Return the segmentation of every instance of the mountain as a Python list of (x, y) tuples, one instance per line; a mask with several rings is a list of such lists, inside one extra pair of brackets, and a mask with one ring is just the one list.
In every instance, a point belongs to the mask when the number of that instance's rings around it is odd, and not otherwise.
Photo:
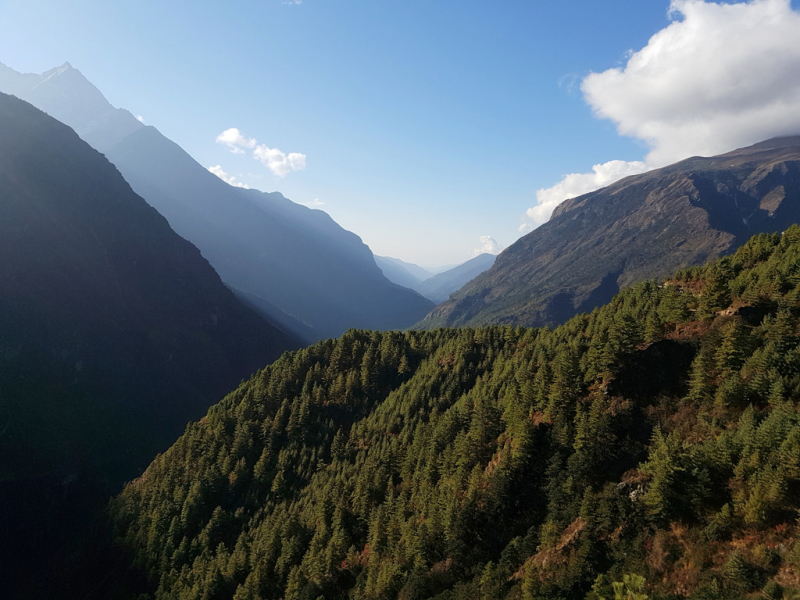
[(312, 332), (311, 340), (337, 336), (351, 327), (394, 329), (409, 326), (432, 308), (431, 303), (414, 292), (388, 281), (377, 266), (369, 249), (356, 235), (341, 228), (326, 213), (293, 203), (278, 193), (271, 194), (232, 187), (204, 169), (178, 146), (164, 137), (154, 127), (145, 127), (130, 135), (106, 154), (135, 189), (165, 216), (179, 233), (196, 244), (228, 285), (244, 293), (262, 298), (282, 312), (264, 312), (268, 317), (301, 334), (303, 326)]
[[(182, 429), (185, 420), (199, 414), (233, 384), (291, 347), (293, 341), (240, 304), (196, 248), (175, 234), (164, 218), (132, 191), (114, 166), (67, 127), (24, 102), (4, 94), (0, 98), (0, 254), (0, 334), (3, 366), (0, 377), (6, 400), (0, 409), (3, 432), (0, 444), (5, 459), (0, 477), (80, 466), (81, 462), (103, 461), (131, 453), (132, 448), (154, 447), (144, 440), (167, 439)], [(147, 421), (146, 434), (135, 426)]]
[(176, 234), (160, 214), (134, 192), (113, 165), (66, 126), (17, 98), (0, 93), (0, 400), (0, 539), (0, 577), (8, 597), (73, 597), (53, 582), (69, 578), (75, 549), (96, 539), (97, 532), (90, 526), (93, 511), (184, 429), (186, 421), (198, 418), (233, 386), (298, 343), (240, 303), (194, 246)]
[(800, 226), (756, 236), (730, 257), (676, 274), (664, 282), (649, 281), (624, 289), (609, 304), (554, 329), (501, 326), (383, 333), (351, 330), (341, 337), (284, 356), (233, 391), (123, 490), (108, 508), (118, 537), (149, 582), (150, 598), (212, 598), (509, 600), (514, 599), (600, 600), (604, 598), (728, 600), (797, 598), (800, 593), (800, 529), (796, 520), (800, 504), (800, 272)]
[(375, 262), (389, 280), (397, 284), (414, 290), (419, 283), (431, 277), (432, 273), (421, 267), (412, 263), (408, 263), (396, 258), (377, 256), (375, 255)]
[(556, 208), (550, 220), (502, 252), (491, 269), (480, 275), (429, 314), (419, 327), (475, 325), (493, 323), (523, 324), (533, 326), (562, 323), (576, 313), (589, 310), (609, 300), (620, 288), (649, 277), (656, 277), (733, 252), (754, 233), (779, 231), (800, 220), (800, 137), (786, 137), (768, 141), (712, 158), (695, 157), (648, 173), (628, 177), (605, 188), (564, 202)]
[(482, 254), (460, 265), (435, 273), (413, 264), (405, 262), (395, 258), (375, 256), (375, 261), (386, 277), (393, 282), (416, 291), (425, 297), (437, 304), (447, 299), (451, 293), (459, 289), (466, 283), (493, 265), (495, 256), (490, 254)]
[(454, 268), (435, 275), (417, 284), (414, 289), (427, 298), (438, 304), (448, 299), (451, 294), (488, 269), (494, 264), (496, 256), (488, 253), (483, 253)]
[(117, 109), (110, 105), (101, 92), (89, 83), (82, 74), (68, 63), (40, 74), (21, 74), (0, 63), (0, 91), (23, 99), (70, 126), (89, 144), (102, 152), (112, 147), (127, 136), (143, 126), (132, 114), (123, 109)]
[(226, 283), (243, 301), (272, 321), (308, 341), (338, 336), (350, 327), (382, 329), (404, 328), (413, 324), (434, 308), (432, 303), (416, 293), (390, 282), (376, 265), (369, 248), (356, 235), (340, 227), (326, 213), (292, 203), (278, 193), (265, 193), (232, 187), (204, 169), (181, 148), (152, 127), (144, 126), (129, 113), (113, 108), (81, 73), (68, 64), (41, 75), (22, 75), (4, 66), (0, 71), (0, 89), (10, 89), (67, 123), (107, 155), (134, 189), (165, 217), (175, 231), (196, 245)]

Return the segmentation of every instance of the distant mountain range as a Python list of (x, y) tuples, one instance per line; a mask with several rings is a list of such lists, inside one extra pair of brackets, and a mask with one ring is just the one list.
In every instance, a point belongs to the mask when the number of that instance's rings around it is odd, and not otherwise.
[(375, 256), (375, 260), (387, 278), (398, 284), (415, 290), (425, 297), (437, 304), (447, 299), (450, 295), (472, 279), (492, 266), (496, 256), (485, 252), (457, 266), (434, 272), (414, 264), (405, 262), (395, 258)]
[(375, 262), (389, 280), (400, 285), (413, 289), (421, 282), (433, 276), (434, 273), (426, 269), (415, 264), (406, 262), (396, 258), (379, 256), (375, 255)]
[(693, 157), (664, 168), (626, 178), (603, 189), (568, 200), (557, 207), (549, 221), (502, 252), (491, 269), (478, 276), (429, 314), (419, 326), (426, 327), (507, 324), (535, 326), (560, 324), (578, 312), (588, 311), (608, 301), (620, 288), (649, 277), (659, 277), (733, 252), (756, 232), (779, 232), (800, 220), (800, 137), (777, 138), (712, 158)]
[(437, 274), (419, 283), (414, 289), (427, 298), (438, 304), (448, 299), (451, 294), (488, 269), (493, 265), (496, 259), (496, 255), (483, 253), (458, 266)]
[(22, 74), (0, 65), (0, 91), (12, 92), (74, 128), (83, 138), (107, 155), (138, 194), (165, 216), (177, 233), (196, 244), (224, 281), (246, 303), (272, 321), (308, 342), (337, 336), (349, 328), (393, 329), (411, 326), (435, 306), (422, 296), (389, 281), (377, 266), (370, 250), (356, 235), (340, 227), (326, 213), (295, 204), (278, 193), (265, 193), (232, 187), (204, 169), (183, 150), (152, 127), (145, 126), (126, 111), (112, 107), (91, 83), (68, 64), (40, 75)]

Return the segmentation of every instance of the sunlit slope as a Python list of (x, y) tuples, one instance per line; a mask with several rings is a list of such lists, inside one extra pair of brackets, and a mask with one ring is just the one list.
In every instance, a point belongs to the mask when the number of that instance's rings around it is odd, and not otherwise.
[(677, 270), (729, 254), (755, 233), (780, 231), (800, 220), (800, 137), (774, 139), (717, 157), (688, 159), (671, 166), (627, 178), (597, 191), (564, 202), (555, 210), (550, 220), (502, 252), (491, 269), (476, 278), (429, 314), (419, 327), (503, 324), (535, 326), (561, 323), (579, 312), (587, 311), (606, 302), (621, 288), (651, 277), (664, 277)]
[(625, 580), (650, 598), (732, 599), (798, 593), (800, 472), (800, 227), (792, 226), (784, 235), (757, 235), (731, 257), (677, 275), (662, 284), (648, 281), (624, 290), (607, 305), (553, 330), (502, 327), (387, 333), (359, 331), (286, 355), (231, 393), (125, 489), (110, 507), (119, 537), (162, 597), (287, 598), (587, 599), (615, 598), (612, 583)]

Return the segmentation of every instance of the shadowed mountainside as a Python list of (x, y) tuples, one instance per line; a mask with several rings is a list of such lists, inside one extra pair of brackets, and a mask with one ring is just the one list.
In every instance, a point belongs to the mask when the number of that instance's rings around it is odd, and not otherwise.
[(162, 135), (156, 128), (142, 125), (127, 111), (113, 108), (83, 75), (68, 64), (40, 75), (18, 73), (0, 64), (0, 90), (17, 94), (74, 128), (84, 139), (106, 154), (138, 194), (165, 216), (174, 230), (197, 246), (226, 283), (255, 311), (307, 341), (338, 336), (350, 327), (385, 329), (406, 328), (419, 320), (435, 306), (417, 293), (390, 282), (376, 265), (371, 252), (358, 236), (342, 228), (325, 213), (291, 202), (278, 193), (265, 193), (230, 186), (201, 166), (179, 146)]
[[(201, 413), (233, 384), (296, 344), (286, 335), (240, 304), (195, 247), (174, 233), (163, 217), (133, 192), (115, 168), (70, 129), (17, 98), (1, 94), (0, 99), (0, 294), (0, 345), (3, 435), (0, 442), (5, 459), (2, 476), (76, 467), (99, 460), (106, 461), (141, 450), (155, 451), (151, 440), (168, 440), (182, 429), (184, 421)], [(148, 424), (145, 432), (135, 429), (143, 418)]]
[(194, 246), (176, 234), (160, 214), (134, 193), (113, 165), (68, 127), (21, 100), (0, 93), (0, 393), (0, 540), (0, 576), (10, 597), (73, 597), (65, 582), (73, 580), (75, 550), (103, 537), (89, 526), (93, 513), (117, 487), (178, 436), (188, 420), (197, 418), (235, 384), (299, 343), (240, 303)]

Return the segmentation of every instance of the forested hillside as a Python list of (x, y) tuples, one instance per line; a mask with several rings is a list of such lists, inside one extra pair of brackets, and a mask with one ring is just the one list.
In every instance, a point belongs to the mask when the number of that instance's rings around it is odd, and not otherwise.
[(664, 283), (646, 282), (620, 292), (610, 304), (552, 330), (503, 327), (399, 333), (356, 332), (288, 354), (239, 387), (186, 432), (109, 506), (119, 538), (151, 580), (154, 598), (417, 599), (673, 599), (800, 598), (800, 547), (797, 543), (800, 482), (800, 227), (793, 226), (783, 234), (759, 234), (730, 257), (680, 273)]

